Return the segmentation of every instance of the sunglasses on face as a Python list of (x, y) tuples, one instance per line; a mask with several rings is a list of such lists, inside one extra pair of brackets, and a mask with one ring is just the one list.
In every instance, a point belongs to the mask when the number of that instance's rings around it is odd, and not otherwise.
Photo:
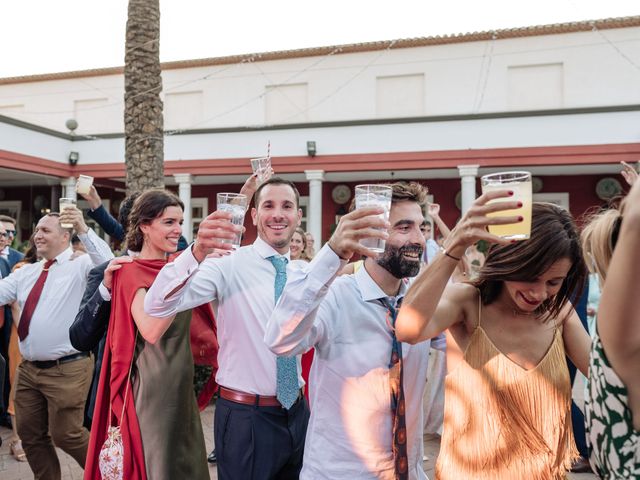
[(15, 236), (16, 232), (16, 230), (6, 230), (6, 235), (9, 236)]

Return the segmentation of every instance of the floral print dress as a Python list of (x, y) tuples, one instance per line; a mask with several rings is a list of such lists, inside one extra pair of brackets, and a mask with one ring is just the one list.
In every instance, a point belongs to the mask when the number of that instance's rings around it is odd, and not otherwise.
[(596, 330), (590, 357), (588, 397), (586, 399), (586, 424), (588, 431), (588, 440), (592, 446), (591, 463), (596, 472), (604, 479), (640, 479), (640, 432), (634, 430), (631, 411), (628, 404), (628, 392), (626, 387), (616, 374), (608, 360), (599, 336)]

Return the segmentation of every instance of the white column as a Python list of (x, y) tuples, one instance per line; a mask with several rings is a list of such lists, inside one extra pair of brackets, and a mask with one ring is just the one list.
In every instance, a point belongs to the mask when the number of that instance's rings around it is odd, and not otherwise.
[(68, 177), (61, 180), (61, 184), (63, 188), (62, 191), (62, 198), (70, 198), (77, 199), (77, 196), (75, 188), (76, 182), (76, 177)]
[(476, 197), (476, 190), (475, 188), (479, 165), (461, 165), (457, 167), (461, 178), (461, 214), (464, 215), (471, 206)]
[(178, 184), (179, 190), (179, 199), (184, 203), (183, 224), (182, 230), (183, 234), (188, 243), (192, 241), (193, 223), (191, 215), (192, 214), (191, 201), (191, 186), (193, 182), (193, 176), (187, 173), (173, 174), (175, 180)]
[(309, 202), (307, 214), (307, 219), (308, 229), (313, 236), (316, 243), (316, 252), (322, 247), (322, 240), (321, 236), (322, 232), (322, 185), (324, 178), (324, 170), (305, 170), (306, 177), (309, 182)]

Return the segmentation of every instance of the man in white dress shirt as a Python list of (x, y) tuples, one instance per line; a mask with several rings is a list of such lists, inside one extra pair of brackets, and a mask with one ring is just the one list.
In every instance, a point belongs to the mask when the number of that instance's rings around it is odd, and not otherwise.
[[(108, 245), (86, 226), (78, 209), (72, 209), (61, 215), (50, 213), (41, 218), (35, 229), (34, 242), (42, 261), (26, 265), (0, 281), (0, 306), (17, 300), (23, 312), (18, 327), (20, 338), (19, 347), (24, 360), (18, 368), (15, 402), (17, 429), (35, 479), (61, 479), (61, 472), (55, 446), (62, 448), (83, 467), (85, 462), (89, 435), (83, 424), (84, 407), (91, 378), (93, 363), (88, 353), (73, 349), (69, 339), (69, 327), (75, 318), (86, 284), (88, 274), (92, 267), (114, 257)], [(60, 226), (61, 219), (72, 224), (89, 254), (72, 259), (72, 250), (70, 246), (71, 231)], [(32, 289), (37, 292), (37, 284), (42, 285), (40, 294), (28, 301)], [(31, 309), (32, 315), (24, 315)], [(32, 307), (24, 308), (28, 302)]]
[(250, 213), (258, 234), (256, 241), (220, 258), (205, 258), (215, 249), (229, 249), (230, 245), (222, 240), (232, 238), (239, 229), (229, 222), (230, 214), (217, 210), (200, 224), (195, 243), (161, 271), (145, 297), (145, 311), (154, 317), (169, 318), (179, 312), (213, 300), (217, 306), (216, 316), (219, 342), (217, 382), (220, 386), (220, 397), (216, 404), (214, 429), (219, 480), (297, 479), (300, 471), (309, 411), (301, 389), (304, 385), (300, 372), (300, 359), (296, 358), (283, 377), (293, 394), (284, 401), (279, 388), (280, 362), (264, 343), (265, 327), (286, 279), (283, 275), (302, 267), (288, 263), (290, 239), (300, 222), (299, 195), (295, 185), (279, 178), (271, 178), (260, 186), (254, 196), (255, 206)]
[[(281, 355), (297, 355), (315, 347), (315, 355), (310, 377), (310, 400), (312, 407), (308, 430), (301, 479), (427, 479), (423, 469), (422, 400), (428, 364), (430, 341), (415, 345), (401, 344), (406, 430), (406, 456), (402, 471), (396, 472), (392, 427), (395, 416), (390, 393), (390, 361), (394, 339), (392, 328), (393, 308), (397, 308), (408, 287), (408, 279), (418, 273), (425, 243), (420, 229), (423, 219), (421, 206), (426, 199), (426, 189), (414, 182), (392, 184), (393, 194), (385, 252), (379, 255), (364, 250), (357, 240), (372, 233), (366, 229), (364, 211), (356, 210), (343, 217), (330, 241), (319, 252), (306, 269), (292, 272), (280, 300), (269, 321), (265, 341), (274, 353)], [(355, 252), (367, 254), (363, 265), (355, 274), (335, 277)]]

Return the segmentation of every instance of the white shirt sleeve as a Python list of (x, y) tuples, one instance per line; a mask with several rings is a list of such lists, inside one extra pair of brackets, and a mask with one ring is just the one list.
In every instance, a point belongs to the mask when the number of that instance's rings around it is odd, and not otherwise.
[(110, 292), (104, 284), (105, 283), (101, 282), (98, 288), (99, 291), (101, 296), (104, 301), (111, 301), (111, 294)]
[(145, 296), (144, 307), (146, 313), (151, 316), (161, 318), (167, 317), (214, 300), (217, 296), (217, 286), (220, 279), (219, 271), (215, 266), (216, 259), (206, 259), (199, 265), (193, 254), (190, 246), (172, 262), (163, 267)]
[(339, 258), (327, 244), (315, 256), (312, 262), (301, 269), (296, 269), (288, 272), (287, 284), (267, 324), (264, 340), (271, 351), (277, 355), (293, 356), (304, 352), (314, 345), (322, 335), (321, 325), (314, 325), (319, 305), (325, 297), (331, 284), (347, 262)]
[(17, 274), (20, 270), (20, 268), (6, 277), (0, 279), (0, 305), (6, 305), (13, 302), (17, 299), (18, 285), (18, 276)]
[(93, 266), (99, 265), (114, 258), (114, 256), (108, 244), (102, 239), (90, 228), (89, 228), (87, 233), (83, 234), (78, 234), (78, 237), (85, 247), (89, 256), (91, 259)]

